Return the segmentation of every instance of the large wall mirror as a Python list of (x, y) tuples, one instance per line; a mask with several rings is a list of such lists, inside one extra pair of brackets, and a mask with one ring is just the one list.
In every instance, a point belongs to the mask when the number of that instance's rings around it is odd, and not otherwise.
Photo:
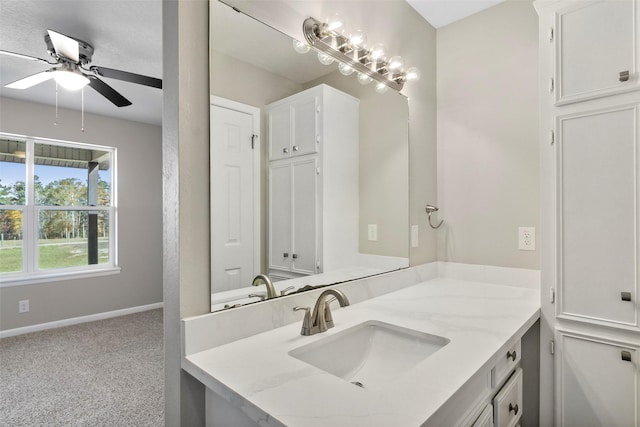
[[(251, 287), (255, 275), (268, 274), (279, 296), (403, 268), (409, 266), (409, 247), (408, 100), (393, 90), (378, 94), (372, 85), (360, 85), (355, 75), (345, 76), (340, 73), (337, 64), (322, 65), (313, 49), (303, 55), (295, 51), (290, 37), (218, 1), (210, 1), (211, 182), (211, 275), (212, 311), (262, 301), (268, 297), (266, 286)], [(312, 138), (310, 152), (302, 146), (306, 135)]]

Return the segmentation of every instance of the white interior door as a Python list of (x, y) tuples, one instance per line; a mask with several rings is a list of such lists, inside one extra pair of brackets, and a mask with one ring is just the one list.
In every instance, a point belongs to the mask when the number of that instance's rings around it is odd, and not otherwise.
[(211, 184), (211, 292), (219, 292), (249, 286), (259, 267), (259, 231), (258, 227), (259, 207), (259, 170), (256, 166), (256, 155), (259, 160), (258, 143), (255, 138), (254, 119), (252, 114), (218, 106), (211, 105), (211, 138), (210, 142), (211, 166), (210, 174)]

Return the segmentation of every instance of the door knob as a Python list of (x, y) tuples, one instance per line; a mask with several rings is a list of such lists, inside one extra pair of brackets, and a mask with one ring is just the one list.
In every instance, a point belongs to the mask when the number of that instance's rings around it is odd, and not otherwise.
[(295, 145), (291, 148), (293, 148), (293, 151), (298, 151), (299, 149), (299, 147)]
[(289, 149), (287, 148), (283, 148), (283, 153), (289, 153)]
[(292, 253), (292, 258), (295, 259), (299, 258), (298, 257), (298, 255), (294, 253), (293, 255)]
[(621, 292), (621, 300), (624, 301), (631, 301), (631, 292)]
[(628, 70), (627, 70), (619, 73), (619, 81), (621, 82), (625, 82), (629, 80), (630, 76), (630, 74)]
[(632, 362), (631, 361), (631, 352), (629, 351), (621, 351), (621, 357), (622, 361)]
[(283, 257), (286, 258), (290, 255), (287, 253), (283, 253)]

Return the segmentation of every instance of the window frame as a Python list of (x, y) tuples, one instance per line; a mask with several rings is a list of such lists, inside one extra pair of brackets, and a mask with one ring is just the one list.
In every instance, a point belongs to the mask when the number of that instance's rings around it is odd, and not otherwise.
[[(26, 145), (25, 168), (25, 205), (0, 205), (1, 210), (16, 210), (22, 212), (22, 272), (0, 272), (0, 288), (13, 286), (48, 282), (74, 278), (87, 278), (119, 273), (117, 242), (118, 238), (117, 177), (117, 147), (28, 136), (0, 132), (0, 138), (24, 141)], [(72, 148), (105, 151), (111, 154), (110, 181), (110, 204), (106, 206), (89, 206), (85, 205), (73, 206), (55, 206), (35, 204), (35, 147), (37, 143)], [(108, 216), (109, 238), (109, 262), (101, 264), (89, 264), (80, 266), (42, 269), (39, 266), (39, 218), (42, 211), (106, 212)]]

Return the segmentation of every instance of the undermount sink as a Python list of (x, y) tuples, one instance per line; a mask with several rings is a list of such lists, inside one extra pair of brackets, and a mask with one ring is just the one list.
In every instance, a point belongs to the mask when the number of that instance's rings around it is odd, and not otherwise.
[(367, 321), (331, 336), (290, 351), (289, 355), (365, 389), (374, 389), (384, 387), (385, 383), (405, 373), (449, 343), (448, 339), (377, 321)]

